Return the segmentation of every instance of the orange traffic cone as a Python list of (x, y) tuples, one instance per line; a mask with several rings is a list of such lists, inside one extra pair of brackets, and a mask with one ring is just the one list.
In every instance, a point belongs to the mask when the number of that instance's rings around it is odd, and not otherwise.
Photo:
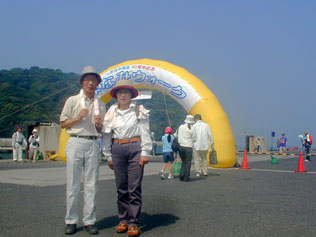
[(245, 149), (243, 158), (242, 167), (239, 169), (251, 169), (248, 167), (247, 154), (247, 149), (246, 151)]
[(298, 169), (294, 172), (308, 172), (305, 170), (303, 158), (303, 153), (304, 152), (300, 151), (299, 156)]

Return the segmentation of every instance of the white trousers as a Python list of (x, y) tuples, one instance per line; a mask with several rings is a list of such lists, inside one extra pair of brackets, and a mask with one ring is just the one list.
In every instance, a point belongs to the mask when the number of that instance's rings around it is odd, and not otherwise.
[(22, 156), (23, 152), (22, 145), (21, 145), (18, 143), (17, 142), (13, 148), (13, 160), (16, 161), (21, 161), (23, 160)]
[(83, 176), (84, 201), (83, 214), (83, 225), (90, 225), (95, 224), (96, 219), (95, 204), (95, 200), (97, 188), (98, 172), (98, 144), (97, 140), (90, 140), (83, 138), (70, 137), (67, 142), (66, 148), (67, 164), (67, 207), (65, 219), (65, 224), (77, 224), (79, 220), (78, 209), (78, 205), (80, 189), (81, 171), (83, 170), (84, 175)]
[(208, 170), (207, 155), (207, 150), (203, 151), (201, 151), (193, 149), (194, 162), (195, 164), (196, 172), (201, 174), (206, 175), (208, 174)]
[(37, 161), (36, 160), (37, 155), (38, 151), (38, 148), (34, 148), (30, 147), (29, 150), (29, 160), (33, 159), (33, 162)]

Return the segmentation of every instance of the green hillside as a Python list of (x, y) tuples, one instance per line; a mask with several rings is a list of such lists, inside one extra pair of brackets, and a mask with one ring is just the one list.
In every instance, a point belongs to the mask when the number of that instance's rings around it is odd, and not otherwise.
[[(26, 132), (26, 122), (30, 121), (49, 122), (59, 123), (59, 116), (62, 108), (67, 97), (78, 93), (80, 89), (78, 81), (78, 75), (74, 73), (64, 73), (60, 70), (50, 69), (44, 68), (32, 67), (28, 69), (15, 68), (10, 70), (0, 70), (0, 137), (5, 138), (10, 137), (15, 130), (17, 124), (23, 125)], [(159, 140), (165, 127), (168, 126), (167, 112), (164, 100), (163, 94), (153, 90), (153, 96), (151, 100), (142, 101), (145, 107), (151, 110), (151, 114), (150, 121), (151, 131), (155, 132), (155, 137)], [(186, 113), (183, 108), (168, 96), (165, 96), (171, 125), (174, 129), (182, 123), (185, 117)]]

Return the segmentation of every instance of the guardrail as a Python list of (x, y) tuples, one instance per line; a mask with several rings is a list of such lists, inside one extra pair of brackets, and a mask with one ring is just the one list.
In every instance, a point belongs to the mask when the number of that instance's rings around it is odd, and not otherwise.
[[(275, 155), (290, 156), (299, 156), (299, 151), (296, 153), (286, 153), (270, 152), (246, 152), (249, 154), (267, 155)], [(307, 156), (316, 156), (316, 154), (310, 153), (312, 154), (307, 154)], [(243, 151), (238, 151), (240, 152), (236, 152), (238, 153), (236, 154), (243, 153)]]

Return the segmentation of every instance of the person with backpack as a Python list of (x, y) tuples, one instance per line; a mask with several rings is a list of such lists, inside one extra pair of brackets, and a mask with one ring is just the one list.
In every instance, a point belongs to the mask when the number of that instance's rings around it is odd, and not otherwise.
[(38, 131), (35, 127), (32, 132), (32, 134), (29, 138), (29, 163), (33, 158), (33, 163), (36, 162), (37, 155), (39, 147), (40, 137), (38, 135)]
[(304, 131), (304, 143), (306, 154), (305, 162), (306, 160), (306, 162), (310, 162), (311, 161), (310, 156), (310, 150), (313, 140), (312, 136), (310, 135), (308, 131)]
[(172, 144), (174, 139), (175, 138), (171, 135), (173, 131), (171, 127), (166, 127), (164, 133), (166, 133), (162, 136), (162, 140), (163, 148), (162, 146), (163, 152), (163, 159), (164, 163), (162, 168), (159, 174), (162, 180), (163, 178), (164, 180), (164, 172), (168, 166), (169, 164), (169, 172), (168, 179), (173, 181), (174, 177), (172, 173), (173, 167), (173, 163), (176, 156), (176, 152), (175, 154), (172, 149)]

